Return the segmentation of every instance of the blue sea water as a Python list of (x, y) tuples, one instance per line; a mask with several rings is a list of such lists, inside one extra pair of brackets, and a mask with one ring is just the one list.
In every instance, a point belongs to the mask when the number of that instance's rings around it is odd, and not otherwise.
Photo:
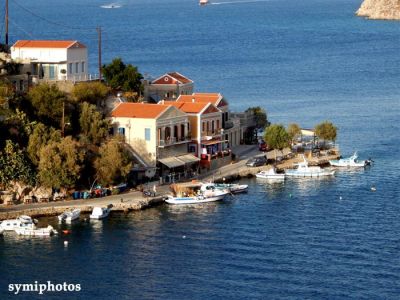
[[(250, 185), (250, 193), (233, 197), (222, 203), (186, 208), (164, 206), (126, 215), (116, 214), (106, 221), (95, 223), (83, 222), (73, 226), (71, 236), (48, 239), (22, 239), (6, 235), (0, 239), (0, 299), (13, 298), (8, 291), (8, 283), (56, 282), (80, 283), (83, 291), (73, 294), (48, 293), (45, 297), (123, 299), (398, 299), (400, 292), (400, 195), (400, 137), (400, 22), (374, 21), (353, 16), (362, 1), (348, 0), (305, 0), (237, 1), (200, 7), (195, 0), (150, 0), (121, 1), (122, 9), (101, 9), (105, 1), (27, 0), (10, 3), (10, 37), (12, 41), (19, 39), (77, 39), (88, 45), (91, 71), (96, 72), (97, 53), (96, 26), (101, 26), (103, 31), (103, 61), (107, 63), (117, 56), (138, 67), (141, 72), (157, 76), (169, 71), (178, 71), (194, 80), (197, 91), (220, 92), (226, 96), (232, 109), (238, 111), (257, 104), (265, 107), (272, 122), (287, 124), (294, 121), (305, 127), (311, 127), (324, 120), (332, 120), (339, 128), (339, 144), (343, 154), (348, 155), (357, 149), (363, 158), (372, 157), (376, 162), (370, 169), (355, 171), (340, 171), (333, 179), (317, 180), (288, 180), (283, 184), (270, 184), (252, 179), (242, 181)], [(21, 298), (38, 297), (33, 293), (24, 293)], [(69, 240), (69, 247), (62, 245), (65, 239)], [(376, 185), (376, 193), (369, 189)]]

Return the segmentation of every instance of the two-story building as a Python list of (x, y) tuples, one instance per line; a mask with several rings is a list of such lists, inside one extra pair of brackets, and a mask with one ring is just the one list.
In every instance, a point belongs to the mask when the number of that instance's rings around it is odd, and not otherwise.
[(188, 115), (174, 106), (170, 105), (139, 103), (120, 103), (111, 113), (111, 119), (114, 133), (118, 133), (123, 136), (133, 155), (141, 160), (146, 167), (154, 167), (158, 166), (163, 174), (166, 168), (168, 172), (178, 169), (182, 174), (186, 167), (198, 162), (198, 158), (188, 153), (188, 144), (190, 141), (190, 121)]
[(148, 102), (153, 102), (157, 103), (161, 100), (175, 100), (181, 95), (188, 95), (193, 93), (194, 82), (192, 80), (177, 72), (171, 72), (163, 75), (153, 80), (147, 79), (143, 80), (144, 92), (144, 100)]
[(89, 80), (88, 71), (88, 58), (86, 46), (75, 40), (18, 40), (11, 48), (11, 58), (15, 61), (24, 65), (24, 71), (37, 80), (60, 81), (84, 81)]

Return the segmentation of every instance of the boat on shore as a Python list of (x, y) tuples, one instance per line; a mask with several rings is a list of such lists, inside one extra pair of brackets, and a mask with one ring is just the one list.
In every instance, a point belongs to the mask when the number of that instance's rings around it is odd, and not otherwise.
[(16, 229), (15, 231), (18, 235), (29, 236), (51, 236), (58, 233), (57, 232), (51, 225), (49, 225), (45, 228), (39, 228), (35, 229), (23, 228)]
[(77, 219), (79, 219), (81, 211), (80, 209), (74, 209), (72, 210), (68, 210), (64, 212), (60, 215), (58, 216), (59, 222), (71, 222)]
[(353, 155), (347, 158), (343, 158), (336, 160), (330, 160), (329, 162), (331, 166), (338, 167), (365, 167), (368, 163), (369, 165), (369, 161), (365, 160), (364, 161), (360, 161), (359, 162), (357, 153), (356, 151)]
[(15, 219), (13, 219), (5, 220), (0, 223), (0, 230), (7, 231), (14, 231), (17, 229), (36, 229), (35, 220), (30, 217), (31, 216), (22, 215)]
[(255, 175), (257, 177), (255, 178), (269, 179), (280, 180), (284, 180), (285, 178), (285, 174), (281, 173), (276, 173), (276, 171), (274, 167), (273, 167), (267, 171), (261, 171)]
[(333, 176), (335, 172), (334, 170), (322, 169), (321, 167), (317, 166), (309, 167), (308, 164), (303, 154), (303, 162), (298, 163), (296, 169), (290, 169), (285, 171), (285, 175), (287, 176), (294, 177), (316, 177), (329, 176)]
[(90, 216), (90, 219), (102, 219), (108, 217), (109, 214), (111, 210), (112, 206), (113, 205), (109, 205), (106, 207), (94, 207)]

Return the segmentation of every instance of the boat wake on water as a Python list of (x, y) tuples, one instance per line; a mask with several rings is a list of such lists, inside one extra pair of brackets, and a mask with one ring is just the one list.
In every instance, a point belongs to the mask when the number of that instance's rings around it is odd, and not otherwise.
[(209, 5), (217, 5), (232, 4), (236, 4), (249, 3), (264, 2), (268, 2), (271, 0), (245, 0), (241, 1), (235, 1), (219, 2), (210, 2)]
[(122, 6), (122, 4), (118, 3), (112, 3), (108, 4), (102, 5), (99, 7), (108, 9), (117, 8), (121, 8)]

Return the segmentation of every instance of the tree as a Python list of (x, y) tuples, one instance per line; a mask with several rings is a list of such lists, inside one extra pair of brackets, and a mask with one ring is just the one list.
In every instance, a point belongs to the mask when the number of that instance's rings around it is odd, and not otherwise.
[(18, 145), (14, 143), (10, 140), (7, 140), (4, 150), (0, 152), (0, 186), (5, 189), (13, 182), (20, 182), (33, 185), (35, 182), (35, 174), (33, 169), (29, 161), (26, 157), (25, 153), (20, 149)]
[(12, 138), (14, 140), (25, 146), (27, 144), (30, 134), (31, 134), (36, 123), (36, 121), (30, 121), (26, 114), (18, 109), (17, 108), (15, 112), (11, 112), (5, 121), (5, 123)]
[(298, 124), (294, 123), (292, 123), (288, 125), (288, 127), (287, 132), (292, 143), (292, 144), (294, 143), (294, 139), (301, 133), (301, 129)]
[(73, 97), (76, 102), (84, 102), (84, 101), (88, 102), (92, 104), (97, 104), (104, 100), (107, 96), (109, 92), (109, 88), (102, 83), (100, 82), (85, 82), (77, 84), (73, 87), (72, 94)]
[(274, 124), (267, 127), (264, 137), (264, 138), (268, 145), (270, 147), (274, 149), (280, 149), (280, 150), (288, 146), (290, 138), (283, 125), (279, 124)]
[(328, 121), (325, 121), (315, 126), (315, 133), (319, 138), (324, 140), (335, 141), (337, 136), (337, 127), (334, 126), (332, 122)]
[(251, 107), (246, 110), (246, 112), (253, 112), (256, 122), (256, 128), (264, 128), (268, 125), (267, 116), (265, 109), (264, 109), (259, 106), (255, 106), (257, 107)]
[(43, 123), (52, 125), (52, 126), (60, 128), (61, 124), (62, 113), (64, 104), (68, 99), (65, 93), (59, 90), (56, 85), (50, 85), (46, 83), (43, 83), (36, 86), (29, 91), (28, 96), (35, 110), (36, 114)]
[(96, 106), (85, 102), (81, 104), (81, 111), (79, 120), (80, 124), (81, 132), (81, 137), (83, 141), (87, 143), (100, 144), (108, 135), (109, 126), (109, 122), (102, 117), (101, 113), (97, 111)]
[(115, 184), (125, 180), (130, 171), (132, 167), (131, 159), (127, 150), (125, 149), (123, 144), (117, 139), (112, 139), (105, 143), (101, 146), (99, 150), (99, 155), (95, 162), (95, 167), (98, 180), (101, 184), (106, 185)]
[(52, 127), (49, 128), (41, 123), (39, 123), (34, 126), (33, 133), (29, 136), (29, 140), (27, 150), (28, 155), (34, 165), (36, 166), (39, 164), (40, 156), (40, 152), (42, 148), (51, 142), (61, 142), (61, 134), (60, 130), (56, 130)]
[(81, 165), (84, 159), (84, 152), (80, 144), (69, 136), (58, 141), (51, 142), (40, 150), (40, 159), (38, 169), (38, 175), (40, 183), (45, 187), (56, 188), (64, 187), (69, 188), (74, 187), (80, 177)]
[(102, 73), (107, 83), (114, 89), (120, 89), (124, 91), (133, 91), (139, 93), (143, 90), (141, 81), (143, 78), (142, 74), (138, 72), (138, 68), (130, 64), (126, 65), (122, 62), (121, 58), (116, 58), (108, 65), (103, 65), (102, 69)]

